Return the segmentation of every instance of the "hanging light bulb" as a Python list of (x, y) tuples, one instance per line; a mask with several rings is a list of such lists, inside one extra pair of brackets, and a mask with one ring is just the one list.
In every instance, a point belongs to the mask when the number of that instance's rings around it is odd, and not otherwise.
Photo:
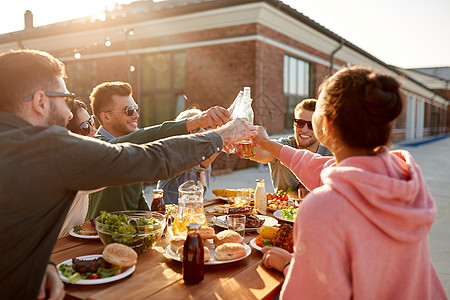
[(80, 59), (81, 57), (81, 53), (80, 53), (77, 51), (75, 51), (74, 56), (75, 59)]
[(112, 43), (111, 42), (108, 37), (105, 42), (105, 46), (108, 47), (110, 47)]
[(128, 31), (128, 35), (131, 36), (135, 35), (134, 34), (134, 30), (132, 29), (131, 29)]
[(130, 72), (134, 72), (135, 70), (135, 66), (131, 65), (130, 68)]

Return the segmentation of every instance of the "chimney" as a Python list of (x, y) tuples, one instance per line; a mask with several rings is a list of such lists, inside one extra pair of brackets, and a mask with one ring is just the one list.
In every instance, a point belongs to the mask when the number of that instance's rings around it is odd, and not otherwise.
[(33, 14), (30, 10), (26, 10), (25, 14), (24, 15), (25, 26), (25, 30), (30, 29), (32, 29), (34, 27), (33, 24)]

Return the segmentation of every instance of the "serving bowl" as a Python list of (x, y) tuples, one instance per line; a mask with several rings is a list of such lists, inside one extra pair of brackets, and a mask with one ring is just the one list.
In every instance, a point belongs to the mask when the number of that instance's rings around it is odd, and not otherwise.
[(96, 229), (101, 240), (106, 245), (113, 243), (120, 243), (131, 247), (139, 254), (145, 252), (153, 246), (162, 236), (166, 224), (164, 215), (157, 212), (129, 210), (131, 211), (118, 211), (109, 213), (102, 211), (95, 221)]

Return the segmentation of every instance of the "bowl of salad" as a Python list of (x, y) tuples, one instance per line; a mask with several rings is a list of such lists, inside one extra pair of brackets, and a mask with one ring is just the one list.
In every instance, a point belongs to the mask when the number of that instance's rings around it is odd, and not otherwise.
[(126, 245), (134, 249), (139, 254), (145, 252), (153, 246), (161, 237), (164, 231), (166, 223), (164, 215), (158, 212), (142, 211), (128, 211), (107, 212), (102, 211), (95, 221), (98, 234), (103, 244), (107, 245), (111, 243), (118, 243)]

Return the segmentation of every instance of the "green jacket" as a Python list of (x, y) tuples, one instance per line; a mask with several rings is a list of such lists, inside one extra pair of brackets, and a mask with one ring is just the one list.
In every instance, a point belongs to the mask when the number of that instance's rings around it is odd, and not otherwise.
[[(143, 191), (143, 183), (112, 187), (108, 187), (98, 192), (89, 195), (89, 205), (86, 219), (91, 219), (99, 215), (102, 210), (110, 212), (114, 211), (131, 210), (150, 210), (148, 203), (145, 198)], [(118, 143), (129, 142), (137, 144), (141, 144), (176, 135), (187, 134), (186, 123), (185, 119), (180, 121), (168, 121), (161, 124), (140, 129), (127, 135), (115, 138), (108, 138), (98, 133), (96, 135), (97, 138), (110, 143)], [(131, 172), (132, 170), (127, 170)]]

